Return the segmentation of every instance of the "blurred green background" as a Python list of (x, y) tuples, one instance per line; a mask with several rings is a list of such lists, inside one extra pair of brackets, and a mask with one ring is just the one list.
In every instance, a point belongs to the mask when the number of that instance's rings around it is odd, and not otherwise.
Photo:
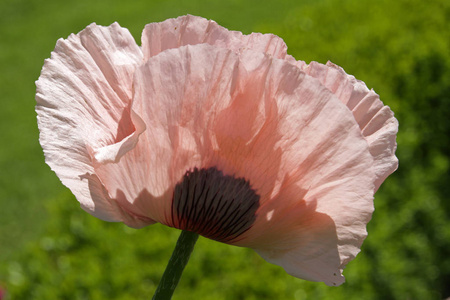
[(105, 26), (115, 21), (128, 28), (139, 43), (141, 31), (145, 24), (189, 13), (212, 19), (232, 30), (276, 33), (285, 40), (292, 55), (307, 62), (314, 60), (323, 63), (329, 60), (343, 67), (381, 95), (381, 99), (394, 110), (400, 123), (397, 154), (401, 167), (382, 186), (376, 195), (374, 216), (368, 227), (369, 235), (356, 259), (350, 263), (344, 273), (348, 282), (339, 287), (328, 287), (321, 283), (312, 283), (291, 277), (280, 268), (267, 263), (251, 250), (225, 245), (200, 238), (173, 299), (444, 299), (450, 296), (450, 185), (449, 164), (450, 140), (450, 1), (398, 0), (304, 0), (258, 1), (254, 0), (118, 1), (1, 0), (0, 5), (0, 232), (0, 290), (6, 291), (7, 299), (149, 299), (154, 291), (177, 239), (179, 231), (158, 225), (135, 231), (121, 224), (102, 222), (82, 211), (74, 198), (45, 164), (39, 143), (34, 107), (35, 82), (45, 59), (49, 57), (57, 39), (78, 32), (92, 21)]

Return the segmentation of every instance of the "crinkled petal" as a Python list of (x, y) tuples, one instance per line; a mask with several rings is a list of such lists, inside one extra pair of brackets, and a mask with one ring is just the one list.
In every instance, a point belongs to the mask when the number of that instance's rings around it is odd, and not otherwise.
[[(273, 203), (266, 204), (258, 213), (258, 220), (237, 245), (253, 247), (261, 256), (269, 262), (281, 266), (290, 274), (299, 278), (314, 281), (321, 281), (331, 286), (343, 284), (344, 280), (342, 272), (346, 264), (359, 253), (361, 245), (367, 234), (366, 225), (374, 208), (369, 194), (362, 198), (345, 191), (352, 184), (344, 181), (331, 187), (323, 186), (315, 188), (305, 189), (297, 173), (285, 178), (279, 192), (273, 199)], [(357, 184), (370, 183), (367, 179), (371, 176), (367, 173), (361, 174), (364, 178)], [(318, 194), (315, 190), (319, 190)]]
[(186, 45), (192, 45), (205, 43), (219, 47), (229, 49), (237, 53), (243, 48), (246, 48), (271, 55), (277, 58), (286, 58), (287, 47), (283, 40), (277, 36), (270, 34), (253, 33), (248, 35), (244, 35), (240, 32), (236, 31), (231, 31), (219, 25), (215, 22), (204, 18), (190, 15), (186, 15), (173, 19), (168, 19), (159, 23), (153, 23), (146, 25), (142, 35), (142, 47), (145, 60), (165, 50), (180, 47)]
[(143, 120), (135, 113), (131, 110), (131, 119), (135, 127), (135, 131), (131, 134), (120, 141), (119, 142), (102, 147), (90, 150), (92, 156), (96, 162), (102, 164), (115, 162), (114, 163), (119, 162), (120, 158), (135, 147), (139, 139), (140, 134), (146, 130), (146, 126)]
[[(246, 91), (245, 98), (249, 102), (262, 104), (262, 124), (253, 136), (244, 135), (253, 127), (251, 113), (248, 119), (251, 124), (245, 124), (246, 118), (237, 126), (220, 127), (215, 130), (220, 146), (233, 150), (230, 145), (237, 145), (231, 156), (237, 161), (244, 155), (239, 169), (245, 170), (243, 175), (262, 197), (262, 205), (258, 213), (258, 218), (252, 228), (232, 243), (253, 248), (269, 261), (281, 265), (290, 273), (301, 278), (324, 282), (331, 285), (343, 283), (342, 269), (349, 260), (355, 257), (366, 235), (366, 224), (370, 220), (373, 209), (373, 190), (375, 177), (372, 158), (368, 146), (354, 117), (344, 104), (317, 80), (286, 61), (274, 59), (259, 53), (247, 51), (239, 56), (249, 78), (241, 89)], [(224, 120), (238, 120), (241, 111), (234, 109), (229, 111)], [(315, 264), (329, 266), (313, 273), (308, 270)], [(294, 272), (294, 264), (298, 270)]]
[(175, 185), (188, 169), (205, 165), (212, 147), (209, 137), (210, 124), (217, 113), (227, 107), (231, 97), (230, 92), (234, 87), (236, 67), (238, 56), (230, 51), (203, 44), (194, 46), (187, 46), (164, 51), (148, 60), (146, 64), (138, 68), (135, 75), (133, 109), (146, 123), (147, 129), (140, 137), (138, 144), (117, 163), (97, 166), (97, 173), (114, 198), (126, 209), (136, 214), (167, 224), (172, 204), (172, 192)]
[[(330, 286), (338, 286), (345, 282), (344, 276), (342, 274), (342, 267), (339, 266), (339, 254), (335, 247), (326, 247), (320, 248), (315, 245), (312, 247), (299, 247), (289, 251), (284, 252), (282, 256), (273, 251), (256, 250), (257, 253), (267, 261), (280, 266), (289, 274), (295, 277), (311, 281), (321, 281)], [(336, 239), (335, 236), (329, 235), (329, 232), (314, 231), (315, 234), (321, 234), (325, 237), (330, 237), (332, 241)], [(321, 250), (325, 252), (313, 252)]]
[[(104, 192), (94, 170), (90, 149), (98, 149), (121, 142), (127, 150), (134, 144), (136, 129), (130, 115), (132, 79), (135, 68), (142, 60), (142, 53), (129, 32), (115, 23), (108, 27), (103, 27), (92, 24), (76, 35), (72, 35), (66, 40), (60, 39), (52, 53), (51, 58), (46, 60), (39, 79), (36, 83), (37, 87), (36, 99), (40, 140), (47, 162), (61, 180), (75, 195), (83, 208), (95, 216), (108, 221), (120, 221), (124, 219), (123, 211)], [(100, 151), (96, 154), (103, 157), (105, 152)], [(115, 151), (122, 155), (123, 150)]]
[[(272, 208), (267, 212), (261, 212), (260, 216), (267, 224), (261, 227), (263, 239), (259, 241), (260, 245), (255, 247), (256, 252), (269, 262), (281, 266), (290, 274), (296, 277), (313, 281), (322, 281), (329, 285), (339, 285), (345, 281), (342, 272), (345, 264), (342, 260), (343, 252), (339, 248), (339, 244), (346, 242), (338, 237), (338, 230), (342, 231), (329, 214), (318, 212), (317, 203), (321, 199), (308, 199), (307, 192), (298, 185), (297, 178), (293, 176), (285, 178), (279, 194), (274, 201), (281, 201), (288, 200), (285, 206), (281, 208)], [(359, 239), (366, 233), (362, 224), (359, 228)], [(262, 225), (257, 224), (255, 230)]]
[(393, 172), (398, 168), (398, 160), (395, 155), (396, 145), (396, 136), (398, 129), (398, 123), (392, 111), (380, 101), (379, 97), (373, 90), (369, 90), (363, 81), (356, 80), (354, 76), (349, 75), (341, 68), (329, 62), (325, 65), (315, 62), (311, 62), (307, 67), (303, 67), (306, 73), (318, 79), (344, 103), (352, 112), (360, 128), (363, 135), (369, 144), (370, 150), (374, 158), (377, 177), (375, 184), (375, 190), (377, 190), (383, 181)]

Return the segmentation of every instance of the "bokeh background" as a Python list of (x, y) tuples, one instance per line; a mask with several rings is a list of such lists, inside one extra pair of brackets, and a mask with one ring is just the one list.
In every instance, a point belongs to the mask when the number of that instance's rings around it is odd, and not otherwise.
[(268, 264), (251, 250), (200, 239), (173, 299), (445, 299), (450, 296), (450, 185), (449, 164), (450, 140), (450, 1), (389, 0), (231, 0), (147, 1), (89, 0), (68, 1), (52, 0), (0, 0), (0, 293), (6, 299), (149, 299), (154, 291), (177, 239), (179, 231), (156, 225), (136, 231), (121, 224), (102, 222), (82, 211), (74, 198), (45, 163), (39, 143), (34, 106), (35, 81), (38, 77), (45, 58), (49, 57), (57, 39), (79, 31), (92, 22), (106, 26), (115, 21), (128, 28), (139, 43), (141, 31), (145, 24), (189, 13), (209, 18), (230, 29), (248, 33), (253, 32), (275, 33), (286, 41), (290, 54), (299, 59), (324, 63), (329, 60), (343, 67), (381, 95), (382, 100), (393, 109), (400, 123), (397, 154), (401, 166), (382, 186), (375, 198), (375, 213), (368, 227), (369, 235), (356, 259), (350, 263), (344, 273), (348, 282), (339, 287), (328, 287), (322, 283), (313, 283), (290, 277), (279, 267)]

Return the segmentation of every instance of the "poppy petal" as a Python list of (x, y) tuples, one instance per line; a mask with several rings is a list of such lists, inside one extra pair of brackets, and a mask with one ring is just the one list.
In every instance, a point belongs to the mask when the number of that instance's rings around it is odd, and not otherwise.
[[(242, 141), (230, 155), (236, 156), (233, 160), (244, 162), (238, 168), (262, 197), (262, 204), (254, 226), (231, 244), (253, 248), (270, 262), (283, 266), (293, 275), (310, 280), (323, 281), (330, 285), (343, 283), (341, 272), (348, 260), (355, 257), (366, 235), (366, 224), (370, 220), (373, 209), (373, 190), (375, 177), (372, 158), (369, 148), (353, 115), (342, 102), (316, 79), (307, 75), (298, 68), (283, 60), (272, 59), (260, 53), (245, 51), (240, 57), (249, 77), (244, 98), (249, 102), (272, 103), (266, 107), (263, 124), (254, 136), (244, 139), (251, 126), (245, 124), (245, 120), (252, 120), (251, 113), (239, 126), (229, 126), (223, 136), (230, 137), (229, 143), (236, 144), (240, 137)], [(313, 274), (305, 269), (300, 268), (295, 274), (288, 265), (307, 266), (312, 259), (315, 264), (327, 265), (329, 267)], [(230, 122), (239, 119), (242, 110), (232, 109), (224, 119)], [(246, 147), (253, 150), (246, 157)], [(284, 151), (276, 151), (277, 146)], [(304, 277), (302, 271), (310, 275)]]
[[(306, 189), (302, 187), (301, 174), (293, 174), (285, 178), (278, 194), (273, 199), (273, 203), (264, 205), (258, 213), (258, 218), (253, 227), (242, 238), (236, 245), (251, 247), (265, 259), (269, 262), (281, 266), (291, 275), (308, 280), (324, 282), (328, 285), (339, 285), (344, 282), (342, 271), (347, 263), (359, 253), (361, 245), (367, 234), (366, 229), (366, 223), (370, 220), (373, 209), (372, 197), (371, 193), (361, 195), (355, 194), (363, 190), (365, 184), (369, 184), (374, 177), (373, 172), (361, 172), (362, 179), (355, 174), (349, 176), (343, 175), (347, 178), (329, 185), (322, 185)], [(319, 171), (326, 174), (326, 166)], [(355, 193), (348, 190), (352, 188)], [(284, 203), (281, 208), (279, 203)], [(353, 176), (354, 182), (350, 181)]]
[(186, 15), (173, 19), (168, 19), (159, 23), (153, 23), (146, 25), (142, 35), (142, 50), (146, 60), (162, 51), (187, 45), (192, 45), (205, 43), (219, 47), (229, 49), (237, 53), (242, 48), (248, 48), (260, 52), (272, 55), (277, 58), (286, 58), (287, 47), (283, 40), (277, 36), (270, 34), (253, 33), (248, 35), (244, 35), (240, 32), (236, 31), (231, 31), (219, 25), (214, 21), (199, 17), (190, 15)]
[(330, 62), (325, 65), (316, 62), (312, 62), (306, 67), (304, 67), (305, 72), (318, 79), (344, 103), (352, 112), (361, 129), (363, 135), (369, 143), (370, 151), (374, 158), (377, 177), (375, 184), (375, 192), (388, 176), (398, 168), (398, 160), (395, 155), (396, 146), (396, 135), (398, 131), (398, 122), (390, 108), (382, 103), (377, 94), (372, 90), (368, 89), (364, 82), (357, 80), (354, 76), (346, 74), (342, 68)]
[(136, 129), (131, 119), (129, 107), (131, 103), (131, 83), (134, 70), (142, 58), (141, 52), (130, 33), (115, 23), (108, 27), (103, 27), (92, 24), (76, 35), (72, 35), (66, 40), (60, 39), (52, 53), (51, 58), (46, 60), (39, 79), (36, 83), (38, 89), (36, 94), (38, 121), (40, 132), (40, 141), (45, 153), (46, 161), (62, 181), (75, 195), (83, 208), (95, 216), (108, 221), (123, 221), (123, 211), (105, 193), (95, 174), (90, 151), (123, 141), (129, 149), (129, 136), (134, 134)]
[(173, 189), (175, 185), (189, 169), (202, 166), (208, 158), (204, 153), (211, 152), (211, 144), (207, 138), (209, 124), (216, 113), (228, 105), (235, 78), (233, 75), (236, 71), (237, 55), (226, 49), (213, 47), (206, 44), (194, 45), (164, 51), (148, 60), (147, 63), (138, 68), (135, 73), (133, 109), (146, 123), (147, 130), (142, 133), (135, 148), (122, 157), (118, 163), (101, 165), (96, 168), (97, 173), (114, 198), (118, 200), (124, 208), (133, 213), (141, 215), (165, 224), (170, 223), (168, 219), (172, 203)]

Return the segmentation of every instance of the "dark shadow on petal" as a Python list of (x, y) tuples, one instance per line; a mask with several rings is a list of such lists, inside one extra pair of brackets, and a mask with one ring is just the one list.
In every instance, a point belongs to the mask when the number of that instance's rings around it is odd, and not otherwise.
[(128, 107), (125, 107), (122, 113), (121, 119), (119, 120), (115, 141), (115, 143), (119, 142), (125, 138), (126, 137), (132, 134), (135, 130), (136, 129), (131, 119), (131, 115), (130, 113), (131, 111), (130, 106), (126, 106)]
[(338, 245), (342, 243), (337, 237), (336, 226), (332, 218), (326, 214), (314, 211), (314, 206), (304, 206), (295, 209), (304, 209), (304, 216), (308, 215), (302, 223), (299, 219), (298, 227), (294, 225), (290, 233), (280, 233), (280, 238), (273, 241), (272, 247), (261, 248), (255, 249), (263, 258), (269, 262), (283, 267), (286, 272), (293, 276), (304, 279), (314, 281), (322, 281), (331, 286), (343, 283), (344, 279), (341, 274), (343, 266), (341, 266), (341, 259), (338, 248)]
[[(234, 166), (236, 170), (223, 170), (232, 174), (245, 177), (249, 180), (252, 188), (255, 188), (262, 198), (267, 197), (272, 192), (281, 163), (282, 150), (275, 145), (281, 140), (281, 135), (278, 129), (278, 122), (276, 122), (278, 114), (278, 108), (276, 102), (272, 99), (249, 87), (241, 87), (236, 89), (241, 91), (235, 95), (231, 106), (219, 113), (214, 126), (214, 132), (217, 142), (219, 148), (216, 153), (219, 161), (222, 160), (226, 161), (228, 165)], [(250, 86), (257, 86), (264, 85), (264, 78), (253, 78), (247, 84)], [(237, 174), (240, 170), (241, 174)]]
[(139, 200), (136, 205), (136, 201), (132, 204), (127, 201), (125, 195), (122, 191), (117, 190), (115, 198), (112, 198), (96, 174), (87, 173), (79, 176), (80, 180), (87, 180), (91, 198), (93, 201), (93, 207), (88, 207), (81, 205), (83, 209), (101, 219), (107, 221), (122, 222), (131, 227), (136, 228), (141, 228), (156, 222), (139, 211), (139, 207), (144, 206), (140, 203), (147, 201), (144, 199), (149, 199), (150, 195), (146, 189), (141, 192), (136, 200)]
[(340, 271), (341, 267), (341, 260), (338, 245), (351, 243), (351, 241), (339, 241), (335, 221), (328, 215), (317, 211), (317, 199), (308, 199), (308, 190), (301, 188), (296, 184), (299, 173), (285, 177), (281, 188), (277, 195), (268, 203), (261, 207), (257, 213), (258, 218), (253, 227), (240, 239), (232, 242), (236, 245), (253, 248), (265, 259), (274, 264), (281, 266), (291, 275), (308, 280), (323, 281), (330, 285), (343, 283)]
[[(144, 226), (152, 224), (157, 222), (148, 216), (148, 202), (152, 201), (153, 196), (144, 188), (134, 200), (127, 199), (123, 191), (118, 189), (116, 192), (116, 196), (114, 199), (123, 210), (125, 212), (135, 221), (139, 224), (143, 222)], [(131, 227), (144, 227), (142, 226), (136, 226), (134, 222), (131, 225), (125, 221), (123, 222)]]

